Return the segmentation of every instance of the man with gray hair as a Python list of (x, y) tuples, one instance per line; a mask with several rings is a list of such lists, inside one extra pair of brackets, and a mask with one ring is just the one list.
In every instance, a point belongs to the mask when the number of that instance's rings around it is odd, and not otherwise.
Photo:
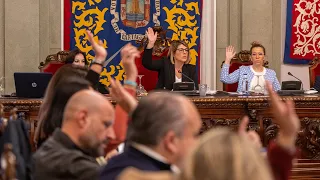
[(141, 99), (137, 107), (133, 113), (131, 122), (130, 122), (127, 134), (127, 140), (128, 144), (123, 153), (111, 159), (102, 172), (100, 179), (116, 179), (119, 174), (127, 167), (134, 167), (141, 170), (152, 171), (159, 171), (163, 170), (170, 171), (175, 171), (175, 166), (181, 167), (184, 159), (188, 152), (196, 141), (197, 136), (201, 127), (201, 121), (200, 116), (194, 104), (185, 97), (177, 94), (165, 92), (150, 93), (147, 97)]

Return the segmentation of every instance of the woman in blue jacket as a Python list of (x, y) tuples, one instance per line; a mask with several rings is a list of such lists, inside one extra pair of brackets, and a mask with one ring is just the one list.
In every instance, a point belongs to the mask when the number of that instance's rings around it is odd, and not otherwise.
[[(266, 52), (264, 46), (258, 43), (254, 42), (250, 48), (251, 60), (253, 64), (249, 66), (241, 66), (233, 72), (229, 74), (230, 62), (232, 58), (233, 58), (235, 54), (234, 47), (230, 46), (226, 47), (226, 58), (221, 71), (220, 77), (220, 81), (227, 84), (232, 84), (238, 82), (237, 92), (241, 92), (245, 91), (245, 85), (248, 89), (246, 90), (257, 92), (255, 91), (263, 92), (265, 89), (265, 81), (269, 81), (272, 85), (274, 91), (277, 91), (281, 89), (281, 87), (274, 70), (270, 69), (264, 67), (265, 56)], [(247, 85), (244, 82), (246, 78), (248, 82)]]

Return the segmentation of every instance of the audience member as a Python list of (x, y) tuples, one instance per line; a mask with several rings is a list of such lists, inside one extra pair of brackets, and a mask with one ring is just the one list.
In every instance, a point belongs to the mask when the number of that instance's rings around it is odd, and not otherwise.
[[(251, 54), (250, 58), (253, 64), (249, 66), (242, 66), (238, 69), (231, 73), (229, 73), (230, 64), (231, 60), (236, 54), (233, 46), (228, 46), (226, 49), (226, 58), (221, 71), (220, 77), (220, 81), (227, 84), (232, 84), (238, 82), (237, 92), (241, 92), (245, 91), (244, 87), (247, 86), (247, 91), (259, 92), (263, 92), (265, 89), (265, 82), (267, 81), (272, 82), (273, 90), (277, 91), (281, 89), (281, 87), (274, 70), (266, 68), (264, 66), (266, 56), (266, 52), (265, 48), (261, 43), (253, 42), (250, 50), (250, 54)], [(247, 83), (244, 82), (247, 80)]]
[(83, 66), (81, 67), (87, 66), (88, 63), (86, 59), (86, 54), (78, 49), (79, 48), (76, 48), (69, 52), (68, 57), (67, 55), (65, 63), (68, 64), (73, 64), (79, 66)]
[(34, 142), (38, 148), (47, 138), (49, 136), (43, 132), (43, 123), (47, 117), (48, 112), (51, 107), (51, 104), (53, 99), (53, 95), (59, 83), (62, 83), (70, 78), (74, 76), (79, 76), (87, 79), (91, 84), (94, 88), (96, 86), (99, 80), (99, 77), (102, 70), (102, 64), (106, 58), (107, 54), (106, 50), (101, 46), (102, 42), (96, 43), (93, 38), (93, 34), (89, 31), (87, 31), (87, 35), (95, 53), (95, 61), (100, 63), (101, 65), (97, 63), (91, 66), (90, 67), (89, 71), (84, 67), (78, 66), (66, 65), (60, 68), (55, 74), (49, 83), (48, 87), (47, 87), (45, 95), (39, 111), (38, 120), (38, 125), (35, 132)]
[[(165, 89), (172, 90), (174, 82), (188, 82), (191, 80), (185, 76), (190, 77), (195, 84), (195, 87), (198, 88), (198, 81), (196, 69), (196, 66), (190, 64), (190, 54), (188, 45), (186, 42), (179, 40), (172, 41), (170, 47), (168, 54), (168, 57), (165, 57), (160, 60), (152, 60), (152, 53), (154, 45), (157, 39), (157, 31), (155, 34), (152, 28), (148, 28), (146, 33), (148, 38), (148, 43), (144, 52), (142, 60), (142, 65), (146, 68), (150, 70), (158, 72), (158, 81), (156, 87), (158, 89)], [(186, 76), (182, 75), (185, 74)]]
[(109, 180), (116, 179), (119, 174), (126, 168), (131, 166), (141, 170), (154, 171), (164, 170), (169, 171), (176, 172), (177, 168), (176, 166), (181, 167), (183, 164), (183, 160), (188, 153), (190, 148), (194, 146), (201, 126), (200, 116), (195, 106), (186, 98), (176, 94), (159, 92), (150, 94), (146, 97), (141, 99), (137, 107), (134, 111), (132, 115), (127, 134), (127, 142), (128, 144), (123, 153), (111, 159), (102, 172), (100, 179), (107, 179)]
[(60, 128), (62, 124), (63, 116), (65, 107), (68, 101), (72, 96), (73, 95), (79, 91), (86, 89), (90, 89), (90, 83), (85, 79), (81, 77), (74, 76), (68, 78), (64, 81), (58, 84), (55, 91), (54, 92), (53, 97), (54, 97), (51, 103), (50, 107), (51, 107), (47, 113), (46, 118), (43, 123), (43, 133), (49, 136), (51, 136), (56, 128)]
[(63, 117), (63, 122), (61, 130), (58, 127), (53, 134), (40, 148), (34, 155), (34, 178), (36, 179), (96, 179), (99, 171), (100, 167), (95, 158), (104, 154), (104, 150), (110, 140), (115, 138), (113, 127), (115, 117), (115, 113), (113, 108), (109, 101), (102, 95), (92, 90), (82, 90), (72, 96), (66, 105)]

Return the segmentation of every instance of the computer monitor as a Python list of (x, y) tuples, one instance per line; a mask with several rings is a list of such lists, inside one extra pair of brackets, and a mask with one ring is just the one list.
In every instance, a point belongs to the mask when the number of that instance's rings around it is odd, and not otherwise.
[(16, 95), (17, 97), (26, 98), (42, 98), (44, 95), (46, 89), (50, 80), (51, 80), (52, 74), (50, 73), (29, 73), (17, 72), (15, 73), (14, 74), (14, 78), (16, 90)]

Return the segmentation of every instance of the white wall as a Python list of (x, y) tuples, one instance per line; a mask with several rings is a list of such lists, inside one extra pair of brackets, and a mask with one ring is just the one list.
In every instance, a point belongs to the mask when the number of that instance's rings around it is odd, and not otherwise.
[[(292, 77), (287, 74), (289, 72), (290, 72), (297, 77), (303, 82), (304, 89), (309, 89), (310, 87), (309, 70), (308, 65), (286, 65), (282, 63), (281, 68), (281, 81), (295, 80), (296, 79)], [(283, 63), (284, 55), (285, 38), (286, 28), (286, 14), (287, 0), (281, 0), (282, 2), (281, 7), (282, 5), (282, 10), (281, 17), (282, 21), (281, 26), (282, 33), (281, 38), (281, 52), (283, 52), (281, 57)]]
[(15, 91), (13, 72), (39, 72), (38, 66), (40, 62), (44, 61), (47, 55), (58, 52), (61, 48), (61, 5), (59, 0), (6, 0), (8, 1), (0, 0), (0, 77), (5, 75), (5, 93), (10, 94)]
[(203, 1), (202, 21), (201, 36), (201, 48), (200, 59), (201, 57), (200, 64), (200, 73), (201, 83), (206, 84), (207, 84), (209, 88), (214, 89), (216, 89), (216, 80), (215, 76), (216, 72), (215, 73), (216, 67), (216, 53), (215, 49), (216, 45), (216, 32), (215, 10), (216, 0), (212, 0), (214, 1)]

